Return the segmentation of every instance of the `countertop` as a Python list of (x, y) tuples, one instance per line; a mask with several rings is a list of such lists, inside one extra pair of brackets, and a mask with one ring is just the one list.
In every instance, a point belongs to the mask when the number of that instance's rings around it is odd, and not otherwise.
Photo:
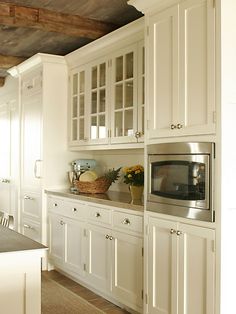
[(45, 192), (52, 195), (57, 196), (66, 197), (83, 201), (106, 205), (111, 206), (117, 207), (125, 209), (137, 210), (138, 211), (143, 211), (144, 209), (143, 201), (138, 201), (132, 202), (131, 198), (130, 193), (111, 191), (109, 191), (103, 194), (86, 194), (77, 192), (73, 192), (68, 189), (63, 189), (65, 190), (46, 190)]
[(34, 250), (43, 249), (47, 249), (45, 246), (26, 237), (21, 234), (10, 229), (6, 227), (0, 225), (0, 253), (14, 252), (19, 251)]

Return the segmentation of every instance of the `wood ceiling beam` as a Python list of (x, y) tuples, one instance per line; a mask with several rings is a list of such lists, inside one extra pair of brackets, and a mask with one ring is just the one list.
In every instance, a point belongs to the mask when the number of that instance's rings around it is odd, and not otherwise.
[(21, 57), (9, 56), (1, 55), (0, 53), (0, 69), (8, 69), (19, 64), (25, 60), (26, 58)]
[(33, 8), (18, 6), (8, 3), (4, 2), (0, 2), (0, 24), (8, 26), (21, 27), (25, 27), (29, 28), (38, 29), (48, 32), (54, 32), (64, 34), (69, 36), (82, 37), (86, 38), (95, 39), (100, 37), (106, 34), (115, 29), (114, 25), (90, 19), (81, 17), (77, 15), (72, 15), (61, 13), (39, 8)]

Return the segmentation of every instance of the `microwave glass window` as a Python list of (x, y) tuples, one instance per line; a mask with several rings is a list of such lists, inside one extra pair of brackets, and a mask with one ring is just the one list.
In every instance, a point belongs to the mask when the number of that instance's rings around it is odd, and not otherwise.
[(206, 168), (204, 163), (195, 162), (170, 160), (171, 161), (165, 161), (155, 162), (151, 164), (151, 182), (151, 193), (158, 196), (175, 199), (182, 200), (205, 200), (205, 186)]

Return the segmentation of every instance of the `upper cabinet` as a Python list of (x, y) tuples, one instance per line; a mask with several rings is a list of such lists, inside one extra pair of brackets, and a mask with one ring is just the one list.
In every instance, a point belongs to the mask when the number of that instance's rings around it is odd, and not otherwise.
[(166, 137), (207, 134), (211, 134), (215, 133), (215, 28), (215, 15), (214, 2), (207, 0), (187, 0), (154, 14), (150, 13), (147, 16), (147, 98), (148, 105), (147, 108), (147, 139)]
[[(70, 70), (69, 134), (69, 147), (72, 149), (89, 149), (119, 147), (119, 144), (129, 144), (138, 146), (143, 142), (144, 128), (144, 45), (143, 37), (144, 29), (143, 20), (135, 22), (131, 25), (106, 36), (85, 47), (80, 49), (72, 54), (76, 56), (73, 65), (78, 64)], [(69, 62), (72, 56), (68, 55)], [(97, 49), (92, 47), (97, 44)]]

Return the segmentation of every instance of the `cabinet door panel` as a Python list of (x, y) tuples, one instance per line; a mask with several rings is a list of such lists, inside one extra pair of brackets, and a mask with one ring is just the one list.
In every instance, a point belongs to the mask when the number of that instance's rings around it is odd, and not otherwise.
[(111, 101), (112, 102), (111, 113), (111, 143), (118, 143), (137, 142), (135, 135), (135, 133), (138, 129), (138, 120), (137, 113), (138, 109), (137, 100), (138, 95), (137, 91), (138, 75), (137, 64), (138, 50), (137, 44), (133, 45), (122, 49), (113, 54), (112, 59)]
[(148, 40), (148, 59), (153, 61), (148, 63), (150, 76), (148, 79), (149, 103), (150, 104), (148, 116), (148, 120), (150, 120), (149, 130), (149, 137), (153, 137), (165, 135), (171, 132), (171, 124), (173, 123), (176, 112), (174, 111), (178, 104), (178, 7), (176, 6), (154, 16), (150, 17), (150, 34)]
[(180, 114), (182, 118), (178, 123), (183, 124), (183, 133), (194, 133), (194, 128), (197, 133), (203, 133), (208, 131), (214, 131), (213, 119), (214, 105), (214, 96), (215, 92), (214, 83), (214, 51), (215, 47), (214, 42), (214, 10), (211, 1), (203, 0), (188, 0), (180, 4), (180, 14), (179, 18), (180, 24)]
[(113, 232), (113, 242), (112, 259), (113, 263), (112, 272), (112, 292), (120, 302), (132, 308), (135, 306), (141, 308), (142, 304), (142, 239), (126, 234), (115, 232)]
[(41, 145), (42, 135), (42, 107), (41, 92), (32, 97), (26, 98), (27, 97), (22, 98), (22, 171), (22, 187), (25, 188), (32, 189), (40, 187), (41, 183), (40, 177), (41, 177), (40, 165), (42, 157)]
[(62, 218), (58, 216), (53, 215), (49, 215), (49, 239), (50, 243), (49, 245), (50, 251), (50, 255), (53, 259), (54, 262), (57, 262), (62, 263), (64, 258), (64, 249), (65, 245), (64, 241), (65, 237), (64, 226), (64, 222)]
[(170, 232), (171, 229), (176, 230), (176, 223), (153, 218), (152, 217), (149, 221), (148, 250), (147, 255), (148, 253), (148, 294), (149, 296), (148, 313), (153, 314), (177, 314), (176, 307), (177, 309), (177, 295), (176, 291), (177, 287), (177, 237)]
[(87, 236), (87, 254), (86, 270), (88, 274), (88, 280), (93, 287), (98, 287), (102, 291), (108, 291), (109, 287), (110, 274), (111, 260), (110, 254), (111, 250), (111, 241), (105, 235), (111, 236), (111, 230), (99, 227), (93, 225), (89, 225), (86, 230)]
[(215, 269), (215, 256), (214, 247), (215, 233), (213, 230), (204, 228), (180, 224), (179, 229), (181, 230), (182, 234), (179, 241), (179, 265), (178, 269), (179, 279), (178, 289), (179, 301), (179, 313), (188, 314), (214, 314), (214, 285), (215, 281), (214, 277)]
[(83, 223), (64, 218), (65, 224), (65, 261), (66, 267), (70, 268), (73, 271), (78, 273), (82, 273), (83, 269), (84, 260), (83, 247)]
[(89, 71), (88, 82), (88, 114), (89, 134), (89, 144), (108, 144), (108, 83), (109, 81), (108, 62), (107, 58), (102, 58), (91, 63), (88, 67)]

